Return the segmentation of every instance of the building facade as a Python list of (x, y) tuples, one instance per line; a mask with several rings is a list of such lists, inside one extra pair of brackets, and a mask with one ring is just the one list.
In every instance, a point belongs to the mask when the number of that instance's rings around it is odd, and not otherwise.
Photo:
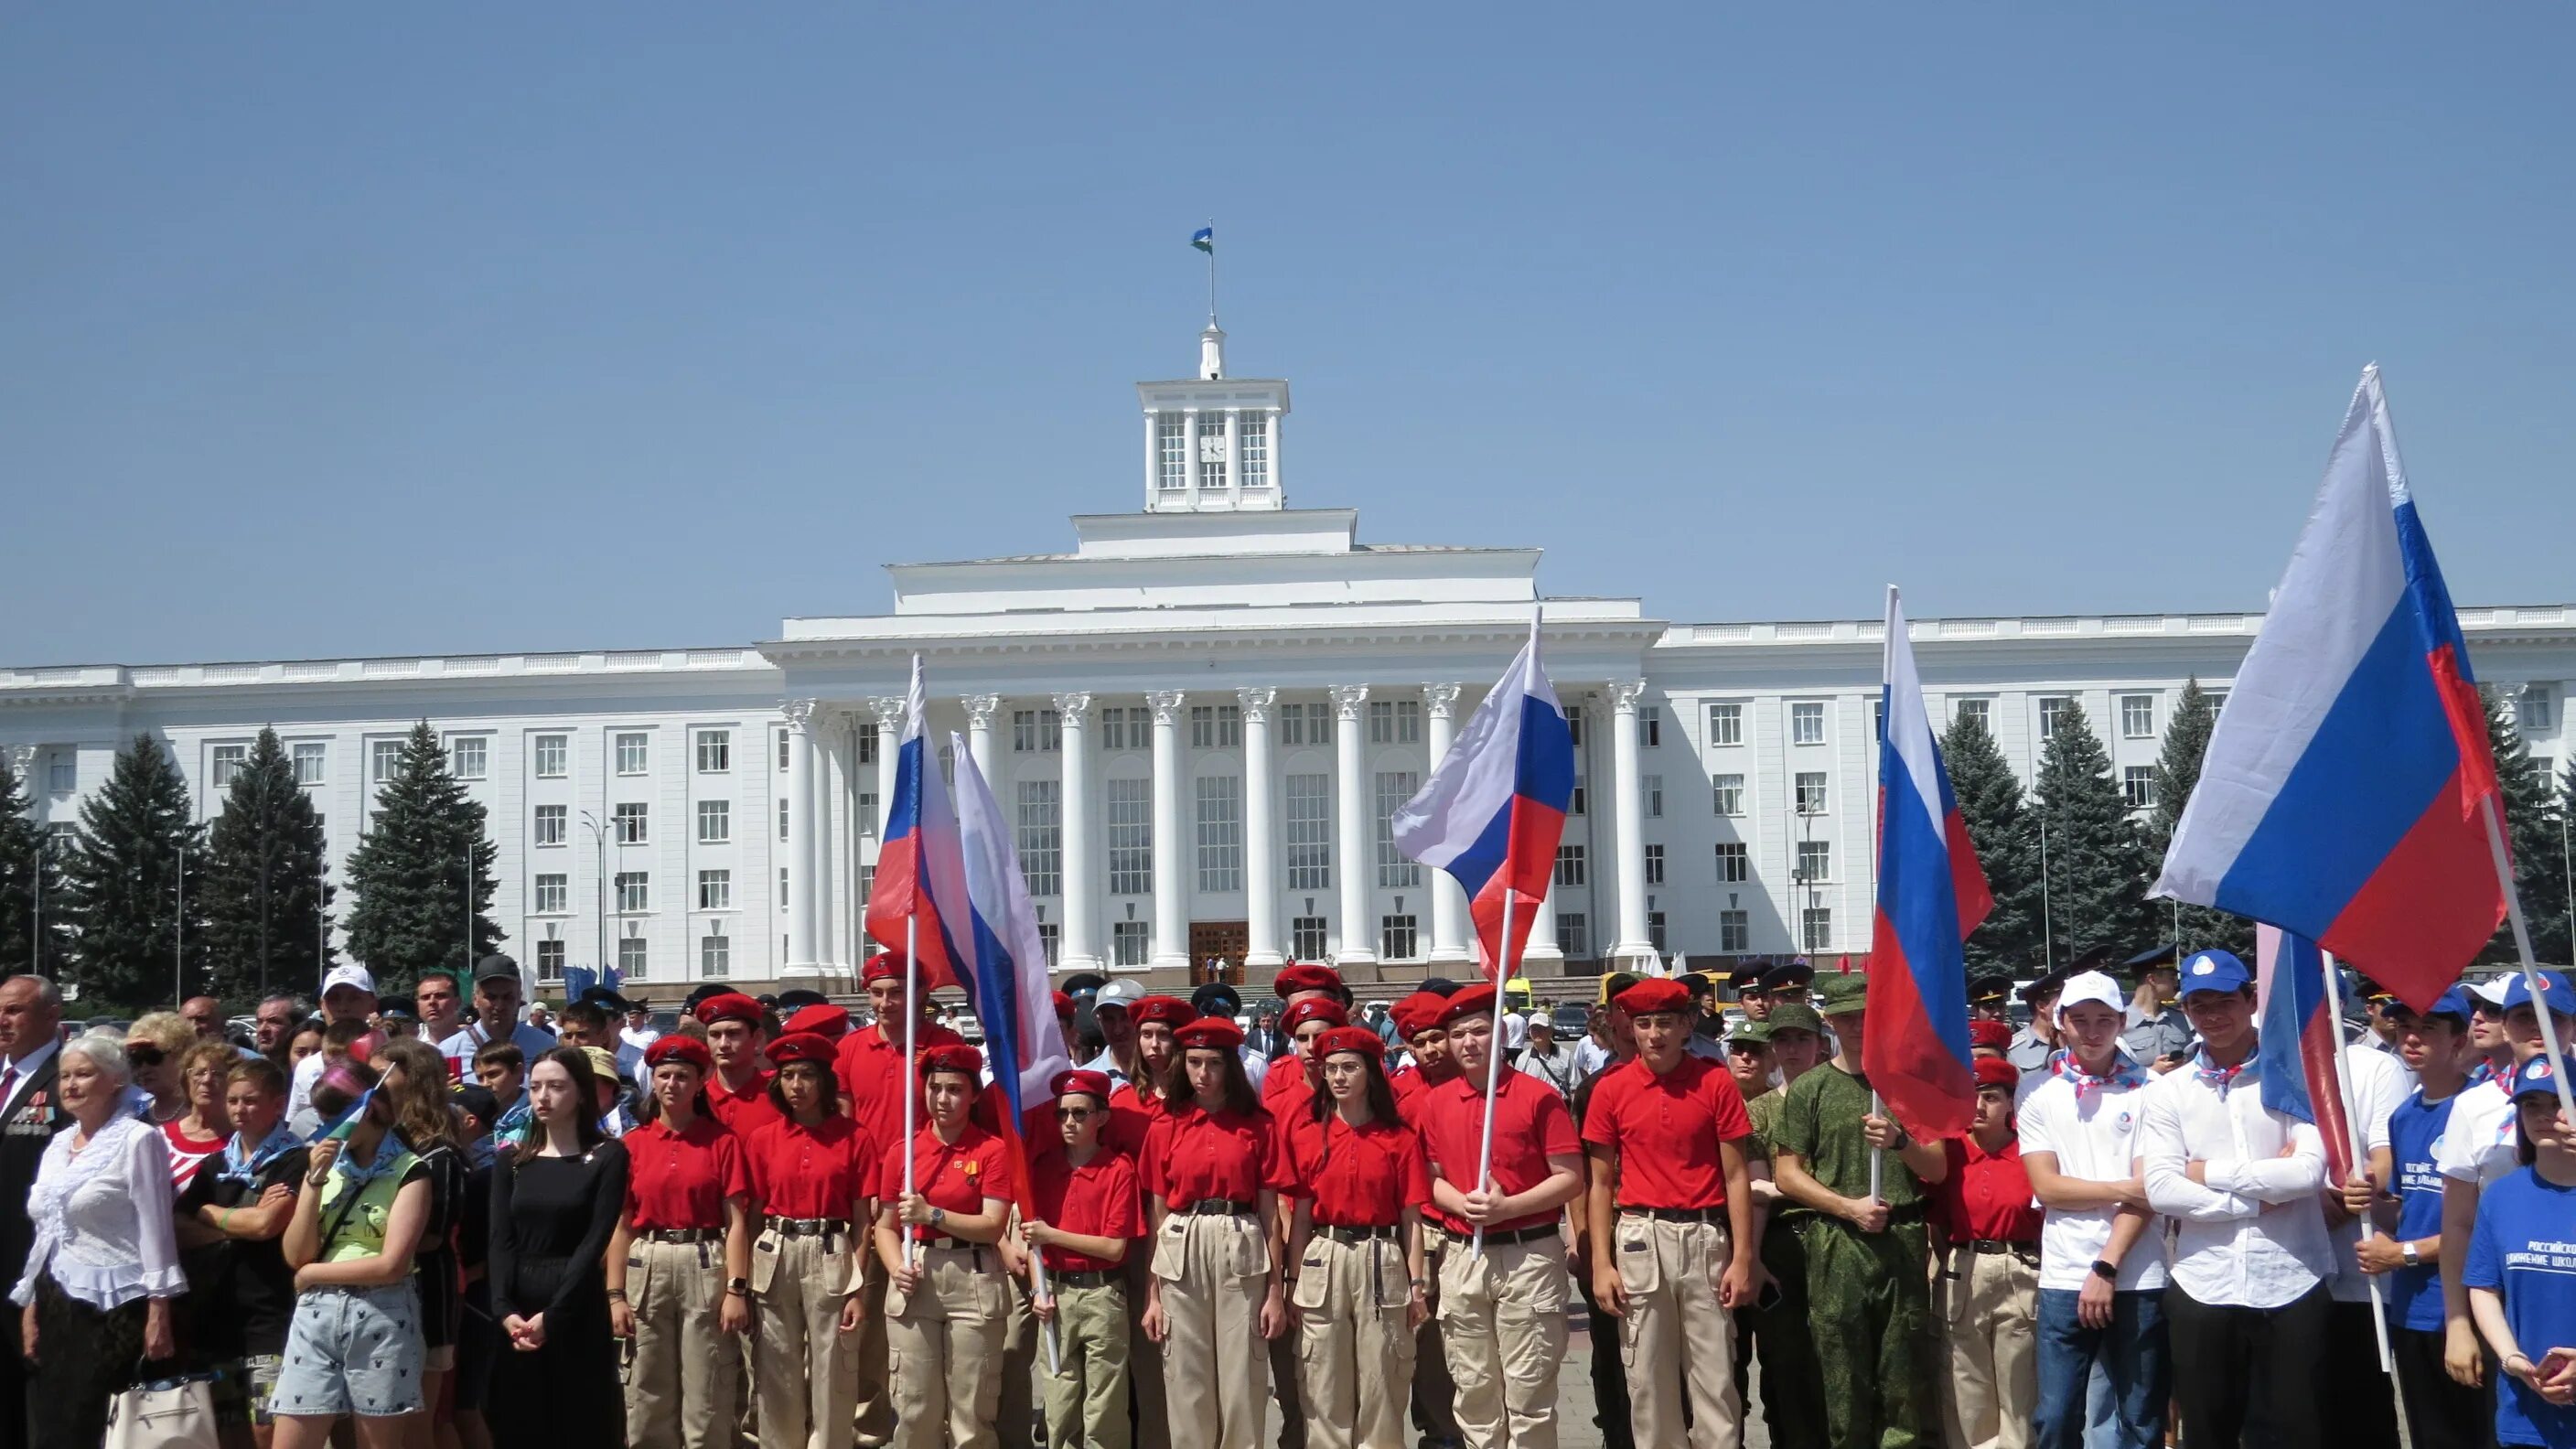
[[(1537, 550), (1362, 543), (1354, 511), (1286, 506), (1286, 382), (1227, 376), (1222, 332), (1209, 328), (1196, 378), (1140, 384), (1142, 501), (1134, 512), (1076, 516), (1070, 552), (894, 566), (891, 612), (788, 619), (774, 640), (716, 648), (0, 670), (0, 732), (44, 822), (65, 831), (136, 732), (165, 740), (210, 816), (259, 727), (275, 725), (328, 824), (336, 880), (412, 723), (431, 721), (499, 844), (494, 914), (541, 987), (572, 966), (613, 965), (648, 995), (674, 998), (704, 980), (851, 990), (912, 657), (924, 661), (935, 747), (970, 752), (1008, 813), (1057, 969), (1132, 972), (1169, 986), (1216, 959), (1259, 983), (1286, 960), (1332, 960), (1356, 980), (1390, 985), (1470, 969), (1466, 904), (1454, 886), (1395, 851), (1386, 820), (1415, 791), (1541, 612), (1547, 667), (1577, 728), (1579, 784), (1551, 895), (1530, 937), (1533, 975), (1582, 974), (1622, 960), (1866, 951), (1871, 913), (1880, 623), (1869, 621), (1679, 624), (1648, 617), (1637, 598), (1540, 595)], [(1978, 711), (2026, 781), (2066, 702), (2080, 703), (2142, 810), (2173, 704), (2188, 678), (2224, 694), (2261, 616), (2225, 614), (1915, 620), (1914, 644), (1935, 723)], [(2532, 748), (2555, 768), (2571, 747), (2562, 707), (2576, 672), (2576, 609), (2549, 605), (2463, 609), (2478, 676), (2513, 700)]]

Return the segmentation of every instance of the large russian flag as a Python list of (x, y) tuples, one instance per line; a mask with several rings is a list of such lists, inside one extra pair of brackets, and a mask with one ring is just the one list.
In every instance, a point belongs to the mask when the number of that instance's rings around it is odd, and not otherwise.
[(2153, 893), (2275, 924), (2360, 967), (2418, 1010), (2429, 1007), (2492, 936), (2506, 909), (2481, 814), (2496, 785), (2483, 714), (2455, 612), (2405, 480), (2378, 369), (2365, 368), (2327, 466), (2319, 498), (2221, 715)]
[(1964, 938), (1984, 920), (1993, 902), (1939, 752), (1923, 699), (1898, 590), (1888, 589), (1885, 629), (1876, 901), (1869, 966), (1869, 1019), (1863, 1046), (1863, 1068), (1889, 1111), (1910, 1133), (1926, 1139), (1963, 1134), (1972, 1122), (1976, 1094), (1968, 1041)]
[[(1407, 856), (1451, 874), (1466, 891), (1488, 975), (1503, 981), (1516, 973), (1535, 914), (1548, 889), (1574, 786), (1574, 750), (1568, 722), (1541, 664), (1538, 620), (1534, 616), (1528, 641), (1492, 691), (1479, 704), (1420, 792), (1391, 815), (1393, 841)], [(1513, 902), (1509, 943), (1502, 932), (1506, 898)]]
[(2342, 1042), (2339, 1022), (2326, 1009), (2325, 972), (2330, 968), (2318, 944), (2269, 925), (2257, 925), (2257, 973), (2260, 1029), (2258, 1043), (2261, 1098), (2265, 1106), (2319, 1127), (2332, 1183), (2345, 1182), (2352, 1171), (2351, 1144), (2340, 1080)]
[(953, 929), (964, 923), (968, 892), (957, 818), (945, 788), (928, 774), (924, 722), (926, 699), (921, 660), (913, 657), (904, 728), (899, 742), (889, 817), (863, 922), (869, 936), (889, 949), (902, 950), (907, 944), (907, 922), (917, 918), (912, 966), (922, 990), (959, 984), (962, 954)]
[(1007, 1107), (1000, 1126), (1019, 1171), (1024, 1212), (1033, 1214), (1019, 1128), (1029, 1104), (1050, 1100), (1055, 1076), (1072, 1065), (1054, 1008), (1044, 944), (1016, 851), (1014, 833), (963, 740), (952, 734), (966, 907), (961, 980), (984, 1032), (986, 1057)]

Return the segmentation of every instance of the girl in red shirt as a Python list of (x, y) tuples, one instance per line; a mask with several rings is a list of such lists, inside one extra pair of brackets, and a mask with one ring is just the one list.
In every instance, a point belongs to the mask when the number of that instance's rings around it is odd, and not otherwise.
[[(981, 1055), (962, 1043), (923, 1050), (918, 1065), (926, 1124), (907, 1142), (891, 1146), (877, 1172), (884, 1204), (877, 1219), (876, 1248), (890, 1280), (886, 1297), (890, 1392), (897, 1420), (893, 1449), (987, 1449), (996, 1443), (1005, 1326), (1010, 1298), (999, 1248), (1018, 1191), (1003, 1142), (968, 1118), (980, 1088)], [(908, 1169), (912, 1191), (903, 1191)]]
[(656, 1112), (622, 1138), (629, 1162), (625, 1209), (605, 1259), (613, 1332), (633, 1342), (625, 1392), (629, 1449), (719, 1449), (735, 1434), (740, 1408), (740, 1335), (750, 1329), (750, 1179), (741, 1141), (708, 1113), (704, 1087), (714, 1063), (706, 1045), (677, 1033), (657, 1040), (646, 1052)]
[(1308, 1057), (1321, 1063), (1323, 1090), (1288, 1128), (1289, 1157), (1298, 1187), (1290, 1233), (1291, 1277), (1301, 1345), (1299, 1386), (1310, 1444), (1316, 1449), (1403, 1444), (1415, 1359), (1415, 1332), (1429, 1314), (1419, 1228), (1421, 1204), (1432, 1196), (1427, 1159), (1418, 1136), (1399, 1119), (1383, 1065), (1384, 1043), (1366, 1027), (1338, 1026), (1307, 1044)]
[(754, 1196), (764, 1215), (750, 1274), (757, 1307), (755, 1389), (761, 1449), (802, 1449), (853, 1422), (857, 1381), (856, 1340), (867, 1300), (857, 1292), (860, 1233), (873, 1222), (877, 1171), (883, 1155), (855, 1120), (841, 1111), (834, 1072), (835, 1043), (817, 1032), (785, 1034), (765, 1050), (775, 1070), (766, 1090), (781, 1118), (755, 1129), (746, 1145)]
[(1264, 1343), (1286, 1331), (1287, 1314), (1280, 1268), (1285, 1236), (1276, 1194), (1294, 1182), (1272, 1117), (1260, 1108), (1240, 1062), (1243, 1031), (1229, 1018), (1209, 1016), (1174, 1033), (1182, 1057), (1166, 1078), (1164, 1094), (1170, 1114), (1149, 1132), (1142, 1161), (1153, 1244), (1142, 1325), (1147, 1338), (1162, 1346), (1167, 1415), (1172, 1443), (1227, 1449), (1258, 1449), (1271, 1386)]
[(1934, 1316), (1942, 1331), (1950, 1373), (1939, 1376), (1949, 1444), (1999, 1443), (2013, 1426), (2029, 1424), (2037, 1404), (2035, 1341), (2040, 1233), (2043, 1219), (2021, 1159), (2014, 1109), (2020, 1073), (2005, 1059), (1980, 1056), (1973, 1063), (1977, 1092), (1976, 1112), (1967, 1138), (1942, 1142), (1949, 1173), (1932, 1190), (1932, 1217), (1946, 1238), (1934, 1287)]

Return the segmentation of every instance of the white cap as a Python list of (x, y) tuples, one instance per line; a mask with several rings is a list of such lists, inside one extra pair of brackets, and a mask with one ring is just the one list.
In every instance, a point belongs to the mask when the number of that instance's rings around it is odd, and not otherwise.
[(2076, 973), (2066, 979), (2060, 990), (2056, 1007), (2058, 1018), (2062, 1023), (2066, 1010), (2073, 1005), (2091, 1001), (2115, 1009), (2125, 1009), (2126, 999), (2117, 982), (2106, 973), (2088, 970)]
[(1122, 978), (1110, 981), (1098, 990), (1093, 1001), (1095, 1012), (1103, 1008), (1114, 1007), (1123, 1010), (1129, 1009), (1146, 994), (1140, 984), (1131, 978)]
[(370, 972), (364, 967), (352, 964), (345, 964), (335, 968), (326, 975), (322, 993), (327, 997), (330, 991), (342, 987), (351, 987), (371, 995), (377, 992)]
[(2464, 986), (2467, 993), (2490, 1006), (2500, 1010), (2507, 991), (2519, 977), (2519, 972), (2506, 971), (2497, 973), (2484, 981)]

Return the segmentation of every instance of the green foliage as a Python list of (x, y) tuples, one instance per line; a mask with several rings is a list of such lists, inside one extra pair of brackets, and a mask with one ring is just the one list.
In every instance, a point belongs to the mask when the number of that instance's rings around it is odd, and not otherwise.
[(2069, 962), (2098, 946), (2129, 951), (2160, 937), (2155, 916), (2145, 901), (2146, 858), (2107, 753), (2077, 700), (2065, 699), (2052, 734), (2044, 746), (2032, 793), (2032, 812), (2042, 833), (2043, 869), (2056, 961)]
[(229, 788), (224, 809), (209, 827), (205, 888), (213, 994), (243, 1009), (275, 988), (315, 991), (329, 965), (321, 926), (333, 889), (323, 881), (327, 837), (318, 811), (296, 779), (293, 764), (273, 729), (263, 729)]
[[(133, 1009), (174, 1002), (205, 988), (208, 944), (201, 877), (204, 864), (203, 829), (194, 820), (188, 784), (162, 746), (146, 732), (117, 755), (109, 782), (83, 806), (75, 844), (64, 863), (65, 898), (77, 927), (73, 975), (89, 1000)], [(182, 920), (182, 851), (187, 861)]]
[[(2193, 678), (2188, 680), (2169, 720), (2156, 773), (2157, 799), (2141, 826), (2151, 880), (2168, 849), (2199, 778), (2202, 764), (2219, 715), (2213, 699)], [(2250, 961), (2255, 941), (2252, 921), (2215, 908), (2167, 903), (2153, 905), (2184, 952), (2212, 948), (2226, 949)]]
[(1993, 969), (2034, 976), (2042, 970), (2041, 906), (2034, 825), (2023, 809), (2023, 788), (1980, 717), (1962, 712), (1952, 723), (1941, 741), (1944, 764), (1994, 901), (1992, 912), (1964, 944), (1971, 977)]
[(0, 750), (0, 974), (34, 969), (59, 979), (68, 958), (67, 902), (62, 892), (61, 864), (47, 845), (47, 832), (32, 816), (28, 796), (7, 752)]
[[(2489, 741), (2493, 751), (2516, 887), (2539, 962), (2565, 964), (2569, 959), (2565, 838), (2561, 833), (2566, 803), (2547, 773), (2532, 756), (2512, 714), (2495, 693), (2485, 699)], [(2480, 955), (2481, 961), (2518, 963), (2519, 955), (2508, 920)]]
[[(497, 850), (484, 834), (485, 811), (452, 776), (438, 733), (422, 720), (405, 741), (394, 776), (381, 787), (370, 831), (349, 862), (349, 885), (354, 898), (347, 925), (348, 952), (371, 969), (381, 994), (408, 992), (424, 972), (439, 969), (469, 972), (472, 960), (496, 949), (505, 936), (488, 914), (493, 892), (492, 866)], [(464, 941), (469, 868), (473, 913), (472, 943)]]

